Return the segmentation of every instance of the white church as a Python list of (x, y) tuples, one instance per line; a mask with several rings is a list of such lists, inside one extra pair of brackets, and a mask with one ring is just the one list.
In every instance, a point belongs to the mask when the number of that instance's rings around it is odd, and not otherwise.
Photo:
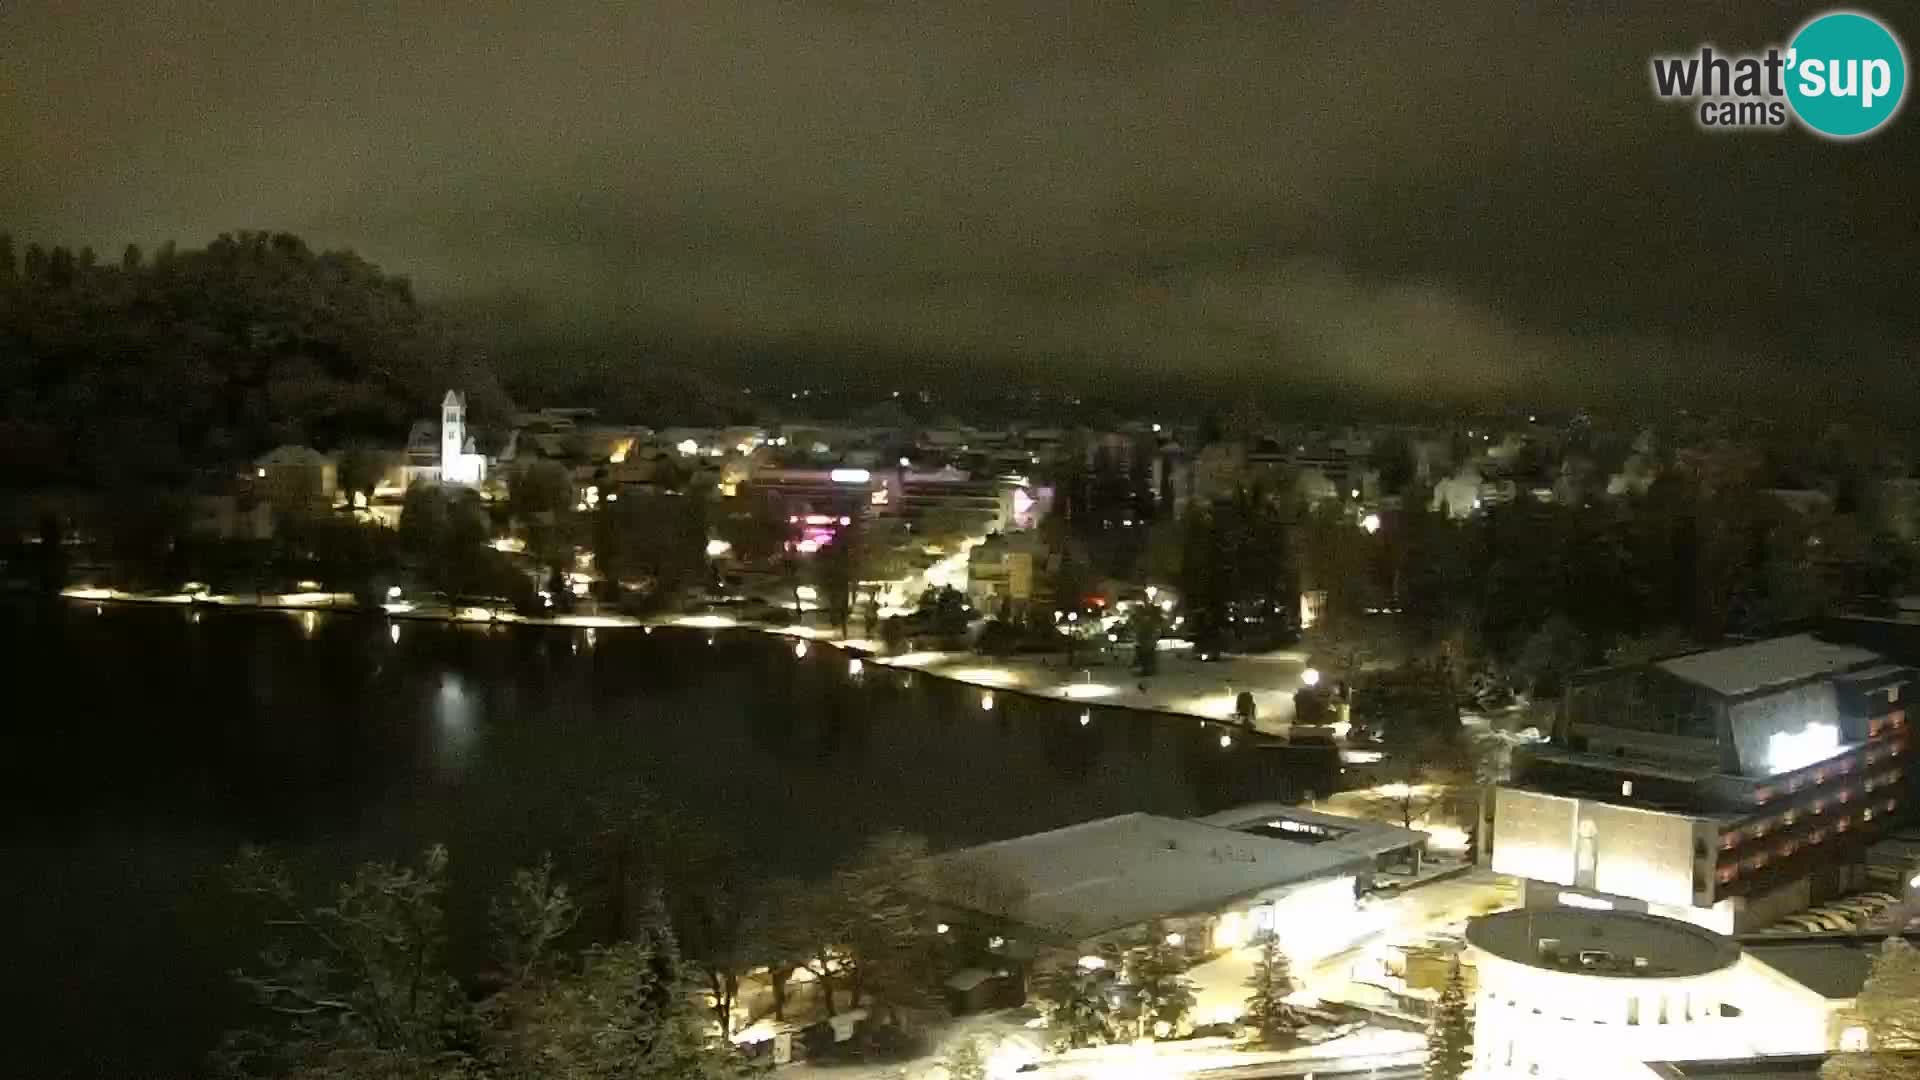
[(402, 489), (416, 480), (427, 480), (447, 484), (478, 487), (485, 481), (488, 461), (485, 455), (478, 453), (475, 441), (467, 432), (465, 397), (457, 391), (449, 390), (442, 402), (437, 434), (432, 421), (424, 420), (415, 423), (408, 439)]

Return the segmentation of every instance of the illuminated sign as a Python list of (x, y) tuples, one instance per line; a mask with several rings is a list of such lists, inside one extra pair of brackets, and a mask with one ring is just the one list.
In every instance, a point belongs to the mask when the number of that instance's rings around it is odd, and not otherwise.
[(871, 478), (870, 472), (865, 469), (835, 469), (830, 472), (830, 478), (833, 482), (849, 484), (864, 484), (869, 482)]

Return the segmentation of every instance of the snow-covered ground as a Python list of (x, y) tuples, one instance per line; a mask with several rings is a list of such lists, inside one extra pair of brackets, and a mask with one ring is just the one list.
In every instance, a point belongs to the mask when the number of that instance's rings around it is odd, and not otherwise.
[[(885, 1066), (794, 1064), (776, 1073), (787, 1080), (945, 1080), (943, 1060), (962, 1039), (977, 1039), (996, 1080), (1015, 1077), (1022, 1066), (1032, 1064), (1032, 1073), (1061, 1080), (1275, 1074), (1378, 1068), (1388, 1070), (1418, 1063), (1424, 1051), (1424, 1035), (1403, 1023), (1373, 1024), (1328, 1042), (1282, 1050), (1249, 1050), (1224, 1037), (1135, 1043), (1056, 1054), (1044, 1053), (1046, 1031), (1026, 1027), (1026, 1010), (961, 1018), (939, 1032), (933, 1052), (912, 1062)], [(1430, 882), (1369, 904), (1362, 932), (1337, 944), (1328, 955), (1297, 966), (1298, 1002), (1365, 1003), (1379, 993), (1357, 980), (1378, 965), (1372, 955), (1389, 944), (1417, 942), (1432, 934), (1457, 933), (1468, 917), (1510, 906), (1516, 899), (1512, 881), (1477, 869), (1455, 878)], [(1188, 971), (1196, 996), (1195, 1020), (1202, 1023), (1230, 1020), (1240, 1015), (1257, 954), (1251, 946), (1219, 956)]]
[(1189, 715), (1216, 720), (1232, 720), (1238, 693), (1252, 693), (1256, 708), (1255, 729), (1265, 733), (1287, 734), (1294, 716), (1293, 694), (1302, 687), (1301, 674), (1307, 668), (1306, 655), (1292, 652), (1225, 658), (1205, 663), (1180, 650), (1163, 653), (1157, 675), (1140, 677), (1131, 671), (1130, 655), (1103, 655), (1087, 650), (1070, 666), (1064, 654), (985, 657), (965, 652), (921, 652), (877, 659), (890, 666), (907, 667), (991, 689), (1010, 690), (1098, 707), (1125, 707)]
[[(907, 1063), (888, 1065), (811, 1065), (800, 1063), (780, 1068), (774, 1074), (784, 1080), (945, 1080), (944, 1055), (964, 1037), (978, 1038), (987, 1055), (989, 1076), (996, 1080), (1031, 1075), (1067, 1080), (1138, 1080), (1198, 1076), (1298, 1063), (1304, 1071), (1316, 1063), (1366, 1068), (1370, 1063), (1383, 1068), (1417, 1062), (1424, 1056), (1424, 1036), (1404, 1030), (1370, 1027), (1325, 1043), (1282, 1050), (1247, 1049), (1229, 1039), (1220, 1037), (1158, 1042), (1128, 1043), (1049, 1055), (1039, 1051), (1041, 1033), (978, 1022), (943, 1037), (939, 1053)], [(1018, 1071), (1031, 1063), (1029, 1072)]]

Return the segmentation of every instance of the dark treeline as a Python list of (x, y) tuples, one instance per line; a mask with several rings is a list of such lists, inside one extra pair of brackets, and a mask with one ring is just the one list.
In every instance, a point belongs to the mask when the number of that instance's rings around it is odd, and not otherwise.
[(839, 1057), (896, 1059), (922, 1051), (924, 1021), (941, 1010), (940, 979), (986, 956), (991, 921), (976, 933), (936, 923), (925, 899), (934, 875), (923, 839), (895, 831), (877, 835), (820, 880), (773, 878), (685, 813), (633, 788), (592, 799), (571, 847), (511, 876), (489, 904), (490, 960), (468, 970), (456, 967), (449, 943), (480, 928), (449, 925), (449, 912), (473, 907), (452, 902), (447, 850), (432, 848), (416, 866), (370, 863), (321, 896), (268, 853), (248, 848), (230, 868), (233, 886), (259, 908), (260, 959), (236, 974), (257, 1008), (250, 1024), (230, 1033), (211, 1057), (212, 1072), (224, 1077), (502, 1079), (521, 1077), (712, 1078), (743, 1075), (751, 1066), (728, 1042), (747, 1015), (808, 1024), (859, 1007), (870, 1017), (854, 1041), (842, 1045), (817, 1030), (809, 1052)]
[(426, 416), (449, 387), (463, 388), (478, 424), (503, 418), (510, 405), (483, 362), (417, 303), (410, 285), (349, 252), (314, 252), (296, 235), (243, 231), (189, 251), (165, 245), (150, 255), (131, 245), (116, 258), (101, 259), (92, 250), (17, 244), (0, 233), (0, 483), (15, 487), (92, 487), (185, 482), (201, 472), (227, 469), (279, 444), (298, 443), (331, 450), (364, 441), (397, 446), (413, 419)]

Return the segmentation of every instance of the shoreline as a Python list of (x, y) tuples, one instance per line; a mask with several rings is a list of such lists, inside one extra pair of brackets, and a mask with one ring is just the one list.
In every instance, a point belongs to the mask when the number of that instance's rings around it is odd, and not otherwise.
[[(884, 656), (879, 642), (804, 625), (777, 625), (712, 614), (646, 618), (624, 615), (501, 616), (487, 609), (420, 608), (403, 601), (368, 607), (348, 593), (184, 594), (140, 594), (105, 588), (67, 588), (58, 595), (68, 603), (153, 608), (336, 615), (487, 628), (499, 626), (583, 630), (745, 631), (792, 640), (800, 650), (822, 645), (846, 656), (851, 664), (870, 664), (922, 675), (981, 691), (984, 711), (1002, 694), (1082, 709), (1081, 724), (1091, 723), (1097, 709), (1122, 710), (1169, 719), (1199, 721), (1204, 729), (1219, 728), (1225, 750), (1241, 736), (1256, 745), (1322, 748), (1339, 752), (1344, 760), (1367, 751), (1348, 746), (1343, 725), (1293, 725), (1291, 693), (1298, 688), (1306, 656), (1290, 652), (1213, 661), (1205, 672), (1165, 666), (1147, 682), (1124, 668), (1116, 675), (1104, 658), (1067, 668), (1060, 653), (989, 657), (966, 650), (920, 651)], [(1251, 726), (1233, 713), (1238, 692), (1254, 693), (1258, 709)], [(1115, 681), (1095, 681), (1096, 672)]]

